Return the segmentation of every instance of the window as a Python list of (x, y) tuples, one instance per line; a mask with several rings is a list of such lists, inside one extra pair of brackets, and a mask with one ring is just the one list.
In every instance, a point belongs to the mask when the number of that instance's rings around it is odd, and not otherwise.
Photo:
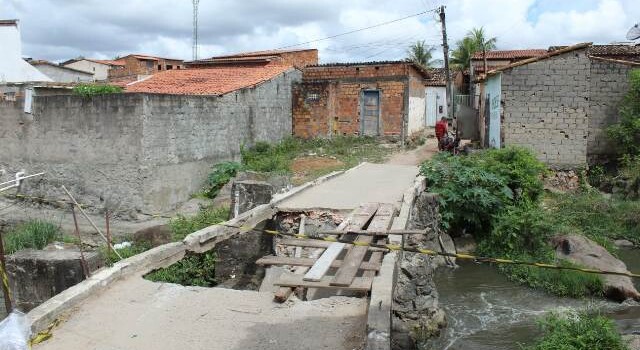
[(152, 61), (146, 61), (146, 67), (149, 69), (153, 69), (154, 65), (154, 62)]
[(158, 71), (160, 71), (162, 70), (162, 65), (158, 65), (158, 69), (157, 67)]
[(173, 67), (172, 65), (166, 65), (166, 70), (170, 70), (174, 68)]
[(319, 101), (320, 97), (318, 93), (308, 93), (306, 97), (306, 101), (308, 102), (312, 102)]

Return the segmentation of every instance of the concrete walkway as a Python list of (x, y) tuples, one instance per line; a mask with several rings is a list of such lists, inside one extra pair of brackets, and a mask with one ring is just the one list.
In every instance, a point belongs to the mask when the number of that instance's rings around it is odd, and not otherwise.
[(272, 303), (273, 294), (217, 288), (186, 287), (167, 283), (156, 283), (134, 276), (117, 283), (109, 289), (87, 300), (61, 325), (53, 330), (53, 337), (33, 349), (52, 350), (83, 349), (88, 350), (136, 350), (143, 349), (166, 350), (186, 349), (201, 350), (247, 350), (326, 349), (349, 350), (360, 348), (364, 340), (367, 300), (358, 298), (335, 297), (305, 302), (296, 300), (281, 304)]
[(343, 174), (301, 193), (279, 204), (279, 208), (316, 208), (348, 210), (356, 208), (362, 203), (372, 202), (385, 203), (395, 203), (401, 200), (402, 194), (413, 182), (418, 172), (418, 167), (411, 165), (377, 164), (365, 163)]

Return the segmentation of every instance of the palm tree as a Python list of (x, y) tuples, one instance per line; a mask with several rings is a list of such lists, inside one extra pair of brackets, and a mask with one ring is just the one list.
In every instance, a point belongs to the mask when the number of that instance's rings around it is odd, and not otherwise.
[(463, 70), (469, 67), (471, 57), (477, 52), (483, 52), (485, 74), (487, 70), (486, 51), (495, 49), (496, 47), (497, 38), (486, 38), (483, 26), (479, 28), (474, 28), (468, 32), (464, 38), (456, 43), (457, 48), (452, 53), (452, 57), (451, 62), (459, 68)]
[(407, 59), (423, 66), (427, 68), (434, 64), (434, 60), (432, 60), (432, 55), (435, 48), (431, 46), (426, 45), (424, 40), (420, 41), (417, 41), (409, 47), (408, 52), (408, 57)]

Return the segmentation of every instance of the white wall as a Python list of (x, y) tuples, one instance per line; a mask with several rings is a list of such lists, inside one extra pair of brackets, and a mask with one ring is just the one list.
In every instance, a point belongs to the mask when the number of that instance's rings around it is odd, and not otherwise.
[(94, 74), (94, 79), (98, 81), (107, 80), (108, 77), (109, 65), (99, 63), (86, 60), (82, 60), (65, 65), (65, 67), (73, 68)]
[(22, 59), (20, 33), (17, 25), (0, 25), (0, 82), (14, 82), (37, 81), (53, 81)]
[(44, 74), (50, 78), (55, 82), (65, 83), (84, 82), (90, 82), (94, 80), (92, 74), (87, 72), (83, 72), (77, 71), (63, 67), (46, 64), (38, 64), (33, 66)]
[(424, 128), (425, 128), (425, 97), (418, 97), (410, 96), (409, 99), (408, 127), (408, 133), (409, 135)]
[[(426, 91), (427, 98), (426, 107), (426, 114), (427, 120), (426, 124), (430, 127), (434, 127), (436, 122), (442, 118), (440, 117), (446, 117), (447, 115), (446, 87), (434, 86), (427, 86)], [(442, 107), (442, 110), (439, 109)]]

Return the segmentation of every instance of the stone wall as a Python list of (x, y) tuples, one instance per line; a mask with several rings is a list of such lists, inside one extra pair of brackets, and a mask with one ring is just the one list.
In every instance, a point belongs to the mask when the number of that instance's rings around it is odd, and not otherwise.
[(628, 65), (595, 59), (592, 58), (590, 68), (590, 102), (587, 150), (589, 161), (594, 160), (612, 154), (613, 150), (607, 136), (605, 131), (606, 127), (619, 121), (618, 112), (621, 103), (629, 88), (629, 72), (635, 67)]
[(529, 147), (535, 152), (540, 160), (557, 167), (571, 167), (585, 165), (587, 160), (588, 112), (590, 107), (589, 96), (589, 67), (590, 61), (584, 49), (569, 52), (502, 72), (502, 91), (503, 117), (502, 132), (505, 145), (520, 145)]
[(100, 96), (87, 99), (77, 96), (35, 96), (33, 114), (22, 113), (22, 102), (0, 102), (0, 143), (4, 146), (0, 157), (0, 168), (11, 174), (24, 168), (30, 173), (46, 171), (44, 178), (27, 182), (23, 190), (28, 194), (53, 200), (65, 197), (59, 186), (65, 184), (85, 206), (103, 209), (106, 200), (120, 204), (120, 210), (128, 212), (158, 213), (174, 208), (202, 186), (212, 165), (221, 161), (239, 159), (241, 145), (250, 145), (256, 141), (277, 141), (291, 134), (291, 83), (301, 77), (298, 71), (290, 71), (254, 88), (241, 90), (219, 97), (134, 94), (119, 94)]

